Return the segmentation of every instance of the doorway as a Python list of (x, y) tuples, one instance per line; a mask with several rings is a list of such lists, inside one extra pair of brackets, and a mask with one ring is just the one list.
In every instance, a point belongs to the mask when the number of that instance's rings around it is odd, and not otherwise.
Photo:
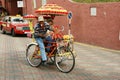
[(9, 13), (9, 15), (17, 15), (18, 14), (23, 15), (23, 0), (5, 0), (5, 6)]

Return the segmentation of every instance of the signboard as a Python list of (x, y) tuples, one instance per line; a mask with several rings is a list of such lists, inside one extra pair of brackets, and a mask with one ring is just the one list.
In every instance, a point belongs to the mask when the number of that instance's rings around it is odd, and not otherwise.
[(23, 1), (17, 1), (17, 5), (18, 9), (19, 7), (23, 7)]
[(69, 26), (70, 26), (72, 18), (73, 15), (71, 11), (69, 11), (68, 14)]
[(68, 19), (72, 19), (72, 12), (70, 10), (68, 13)]
[(68, 22), (69, 20), (68, 25), (69, 26), (68, 35), (72, 34), (71, 33), (71, 23), (72, 17), (73, 15), (71, 11), (69, 11), (68, 14)]
[(47, 2), (46, 1), (46, 0), (42, 0), (42, 7), (44, 4), (45, 6)]

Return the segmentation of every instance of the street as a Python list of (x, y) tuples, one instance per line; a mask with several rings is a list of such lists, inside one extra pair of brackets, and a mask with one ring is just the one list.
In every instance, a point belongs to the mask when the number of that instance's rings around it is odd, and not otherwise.
[(54, 65), (46, 66), (41, 66), (37, 68), (35, 67), (31, 67), (28, 63), (25, 57), (26, 57), (25, 51), (26, 49), (26, 45), (30, 43), (32, 40), (29, 38), (22, 36), (13, 37), (9, 34), (2, 34), (0, 31), (0, 80), (120, 80), (120, 51), (114, 51), (88, 45), (78, 44), (80, 43), (75, 43), (75, 50), (77, 54), (75, 67), (74, 68), (70, 73), (63, 73), (57, 70), (56, 66)]

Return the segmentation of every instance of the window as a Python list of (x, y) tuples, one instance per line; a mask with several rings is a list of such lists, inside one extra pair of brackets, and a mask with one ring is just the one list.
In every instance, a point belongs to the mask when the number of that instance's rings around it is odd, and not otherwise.
[(97, 8), (96, 7), (92, 7), (91, 6), (90, 11), (91, 16), (97, 16)]
[(17, 5), (18, 9), (19, 7), (23, 7), (23, 1), (17, 1)]

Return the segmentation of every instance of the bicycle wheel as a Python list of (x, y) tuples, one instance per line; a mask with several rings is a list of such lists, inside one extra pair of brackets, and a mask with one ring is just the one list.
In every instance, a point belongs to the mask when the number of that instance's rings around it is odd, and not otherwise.
[(50, 57), (51, 62), (53, 62), (54, 64), (55, 59), (54, 61), (54, 57)]
[(75, 42), (71, 41), (69, 42), (68, 43), (68, 47), (72, 52), (75, 58), (76, 58), (77, 55), (75, 51), (74, 50), (74, 43)]
[(67, 73), (73, 70), (73, 69), (75, 65), (75, 58), (71, 50), (69, 48), (69, 52), (68, 49), (66, 52), (66, 47), (62, 46), (64, 47), (61, 47), (59, 48), (57, 54), (56, 52), (54, 59), (55, 57), (55, 63), (59, 71), (60, 70), (62, 72)]
[[(50, 58), (51, 62), (55, 63), (55, 56), (51, 57)], [(63, 61), (61, 60), (59, 61), (57, 62), (60, 63)]]
[[(35, 50), (36, 44), (33, 44), (33, 43), (29, 45), (26, 50), (26, 58), (29, 64), (33, 67), (38, 67), (41, 63), (42, 62), (41, 58), (34, 58), (33, 55)], [(38, 55), (39, 55), (39, 54), (38, 53)]]
[(73, 41), (69, 41), (68, 44), (68, 46), (72, 52), (74, 49)]

